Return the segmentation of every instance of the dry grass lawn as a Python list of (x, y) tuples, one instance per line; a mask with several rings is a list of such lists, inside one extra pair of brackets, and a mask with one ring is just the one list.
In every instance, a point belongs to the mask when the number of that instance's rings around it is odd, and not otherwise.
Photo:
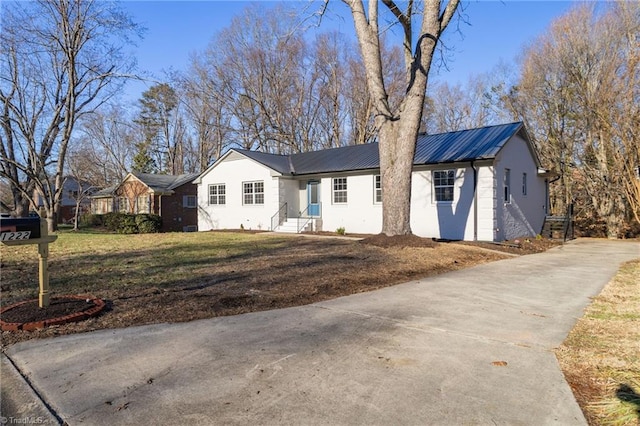
[(590, 425), (640, 425), (640, 259), (625, 264), (615, 277), (593, 301), (561, 347), (555, 352), (565, 375)]
[[(347, 239), (289, 236), (266, 233), (216, 232), (131, 235), (93, 234), (63, 232), (50, 247), (50, 263), (51, 289), (53, 295), (91, 295), (106, 300), (109, 309), (98, 317), (77, 323), (57, 326), (34, 332), (2, 332), (2, 345), (8, 345), (23, 340), (99, 329), (165, 322), (177, 322), (308, 304), (345, 295), (372, 290), (410, 280), (505, 258), (506, 254), (484, 248), (450, 243), (435, 243), (430, 240), (413, 237), (390, 241), (375, 237), (366, 243)], [(2, 247), (2, 306), (37, 297), (37, 252), (35, 246)]]

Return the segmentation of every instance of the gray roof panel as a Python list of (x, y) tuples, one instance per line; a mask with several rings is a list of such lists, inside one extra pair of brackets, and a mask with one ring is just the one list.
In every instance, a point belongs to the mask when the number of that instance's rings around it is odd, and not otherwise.
[(259, 152), (260, 151), (252, 151), (241, 149), (234, 149), (234, 150), (280, 173), (290, 175), (293, 173), (289, 156), (283, 155)]
[[(446, 163), (464, 162), (485, 159), (493, 159), (508, 140), (523, 129), (523, 124), (519, 122), (431, 135), (422, 134), (418, 136), (416, 150), (414, 158), (414, 165), (428, 165)], [(291, 175), (301, 175), (338, 172), (375, 169), (379, 168), (379, 154), (377, 142), (368, 144), (347, 146), (343, 147), (288, 155), (282, 155), (235, 149), (234, 150), (281, 173)]]
[(454, 132), (430, 135), (419, 135), (413, 164), (432, 164), (462, 162), (484, 159), (494, 159), (504, 144), (522, 128), (522, 123), (518, 122), (503, 125), (491, 126)]

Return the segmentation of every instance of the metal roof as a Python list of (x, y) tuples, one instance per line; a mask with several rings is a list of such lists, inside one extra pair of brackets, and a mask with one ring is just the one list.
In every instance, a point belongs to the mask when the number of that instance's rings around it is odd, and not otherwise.
[(290, 156), (252, 151), (241, 149), (232, 149), (260, 163), (265, 165), (278, 172), (284, 174), (293, 174), (290, 158)]
[(461, 162), (484, 159), (493, 159), (508, 140), (524, 128), (522, 122), (513, 123), (431, 135), (419, 135), (413, 164), (431, 164)]
[[(474, 160), (493, 159), (508, 140), (519, 133), (528, 141), (522, 122), (511, 123), (453, 132), (429, 135), (424, 134), (418, 135), (416, 150), (414, 158), (414, 165), (426, 165), (446, 163), (465, 162)], [(298, 175), (376, 169), (380, 167), (378, 145), (377, 143), (364, 144), (288, 155), (271, 154), (238, 149), (234, 150), (267, 166), (280, 173), (290, 175)]]

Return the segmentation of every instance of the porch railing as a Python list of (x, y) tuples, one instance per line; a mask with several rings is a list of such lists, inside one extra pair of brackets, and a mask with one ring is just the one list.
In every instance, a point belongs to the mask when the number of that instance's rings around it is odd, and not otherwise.
[(309, 211), (311, 204), (307, 205), (306, 209), (300, 213), (297, 219), (297, 233), (300, 233), (306, 226), (314, 217), (321, 216), (321, 203), (318, 203), (318, 214), (313, 216), (309, 215)]
[(283, 224), (287, 219), (287, 213), (288, 209), (287, 207), (287, 203), (285, 202), (276, 213), (272, 216), (271, 221), (271, 231), (275, 231), (277, 227)]

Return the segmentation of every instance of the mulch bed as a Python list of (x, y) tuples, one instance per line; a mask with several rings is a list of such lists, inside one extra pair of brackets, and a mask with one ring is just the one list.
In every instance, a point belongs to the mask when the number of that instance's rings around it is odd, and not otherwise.
[(410, 247), (433, 248), (437, 246), (437, 242), (430, 238), (423, 238), (412, 234), (406, 235), (388, 236), (384, 234), (379, 234), (362, 239), (360, 243), (367, 244), (385, 248), (394, 247)]
[(71, 322), (80, 321), (99, 314), (104, 309), (105, 304), (102, 300), (91, 297), (81, 296), (62, 296), (51, 298), (49, 306), (40, 308), (38, 299), (34, 299), (21, 302), (5, 307), (0, 310), (0, 328), (5, 331), (32, 330), (43, 328), (52, 325), (59, 325)]

